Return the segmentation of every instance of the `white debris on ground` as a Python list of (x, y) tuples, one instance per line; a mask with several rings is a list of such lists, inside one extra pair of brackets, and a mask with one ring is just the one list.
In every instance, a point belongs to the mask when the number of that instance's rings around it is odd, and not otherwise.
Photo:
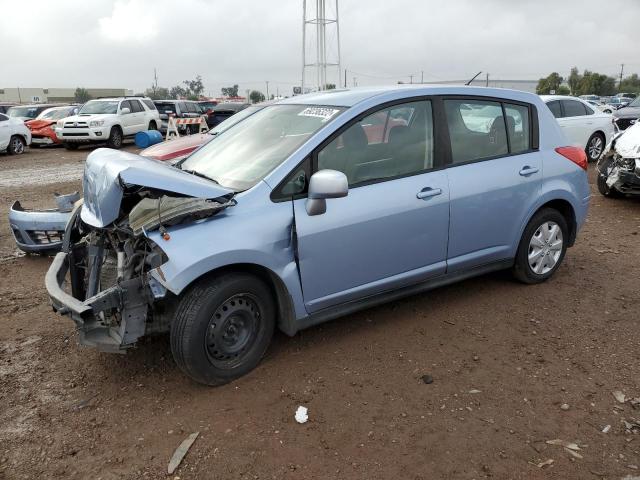
[(168, 474), (172, 474), (176, 470), (187, 453), (190, 447), (192, 446), (199, 434), (199, 432), (194, 432), (185, 439), (178, 447), (175, 451), (169, 463), (167, 470)]
[(295, 419), (298, 423), (303, 424), (307, 422), (308, 420), (308, 410), (307, 408), (303, 406), (299, 406), (295, 413)]

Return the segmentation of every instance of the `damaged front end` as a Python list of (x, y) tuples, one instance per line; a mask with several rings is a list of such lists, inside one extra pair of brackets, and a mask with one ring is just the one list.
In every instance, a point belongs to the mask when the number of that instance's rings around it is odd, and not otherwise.
[(635, 124), (626, 130), (616, 135), (612, 140), (597, 163), (598, 179), (598, 189), (605, 195), (610, 195), (614, 193), (640, 195), (640, 124)]
[[(161, 247), (147, 237), (147, 231), (160, 230), (164, 241), (170, 241), (170, 227), (179, 223), (207, 218), (234, 204), (233, 193), (206, 180), (138, 156), (104, 149), (100, 149), (90, 155), (87, 161), (83, 185), (85, 192), (84, 203), (74, 210), (65, 230), (62, 252), (57, 254), (46, 276), (45, 282), (54, 310), (71, 317), (77, 326), (80, 343), (110, 352), (123, 352), (144, 335), (168, 331), (177, 298), (149, 274), (168, 260)], [(188, 196), (191, 190), (199, 196)]]

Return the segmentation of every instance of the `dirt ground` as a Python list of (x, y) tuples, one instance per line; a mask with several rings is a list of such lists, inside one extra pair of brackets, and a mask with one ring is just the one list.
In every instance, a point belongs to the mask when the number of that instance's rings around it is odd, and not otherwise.
[[(167, 464), (176, 447), (192, 432), (201, 432), (178, 470), (169, 478), (194, 479), (607, 479), (640, 478), (640, 429), (623, 424), (640, 418), (630, 402), (618, 403), (612, 391), (640, 398), (639, 259), (640, 201), (603, 199), (595, 189), (588, 222), (554, 278), (541, 286), (525, 286), (514, 282), (506, 272), (488, 275), (366, 311), (287, 337), (277, 334), (266, 358), (254, 372), (231, 384), (216, 389), (197, 385), (180, 373), (172, 359), (167, 336), (150, 339), (125, 356), (106, 354), (79, 347), (71, 320), (52, 313), (42, 281), (51, 259), (17, 255), (7, 221), (8, 205), (18, 197), (27, 206), (45, 207), (53, 203), (52, 193), (79, 190), (81, 167), (88, 151), (33, 150), (20, 157), (0, 157), (0, 478), (111, 479), (167, 478)], [(300, 404), (309, 408), (309, 423), (296, 424), (293, 413)], [(580, 450), (575, 452), (545, 442), (554, 438), (576, 443)], [(433, 383), (425, 384), (422, 375), (432, 375)]]

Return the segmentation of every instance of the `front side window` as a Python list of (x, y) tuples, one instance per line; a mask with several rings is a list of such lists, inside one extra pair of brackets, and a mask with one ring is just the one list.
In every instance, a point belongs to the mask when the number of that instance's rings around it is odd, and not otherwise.
[(445, 100), (444, 103), (451, 145), (452, 163), (456, 164), (504, 155), (508, 154), (507, 131), (501, 104), (497, 102), (480, 100), (457, 100)]
[(434, 156), (433, 127), (431, 101), (418, 101), (392, 106), (374, 113), (355, 123), (322, 149), (317, 156), (317, 169), (333, 169), (345, 173), (351, 187), (359, 184), (419, 173), (433, 168)]
[(241, 191), (250, 188), (261, 180), (270, 172), (284, 161), (316, 132), (333, 120), (345, 109), (341, 107), (300, 105), (270, 105), (256, 112), (230, 128), (222, 135), (193, 153), (179, 166), (184, 170), (193, 171), (236, 191)]
[(564, 109), (564, 117), (573, 117), (582, 116), (586, 115), (586, 109), (584, 105), (580, 102), (572, 100), (562, 100), (562, 104)]
[(125, 108), (129, 109), (129, 113), (132, 113), (133, 111), (133, 110), (129, 101), (128, 100), (126, 100), (122, 102), (121, 103), (120, 107), (121, 113)]
[(83, 105), (79, 113), (80, 115), (85, 114), (116, 114), (117, 112), (119, 102), (117, 100), (113, 101), (92, 100)]
[(0, 122), (5, 121), (7, 121), (9, 119), (6, 115), (2, 114), (0, 114)]

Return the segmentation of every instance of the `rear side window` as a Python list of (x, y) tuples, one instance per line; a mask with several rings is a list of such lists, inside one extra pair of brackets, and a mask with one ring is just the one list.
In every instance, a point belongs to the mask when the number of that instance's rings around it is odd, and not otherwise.
[(562, 118), (562, 113), (560, 103), (559, 101), (552, 101), (548, 103), (547, 104), (547, 105), (551, 111), (555, 118)]
[(156, 108), (154, 104), (151, 100), (147, 100), (145, 99), (141, 101), (151, 110), (156, 110)]
[(445, 100), (444, 103), (451, 144), (452, 164), (456, 164), (504, 155), (508, 154), (507, 131), (501, 104), (498, 102), (478, 100)]
[(507, 124), (507, 130), (509, 139), (510, 151), (513, 154), (520, 153), (531, 150), (531, 134), (529, 108), (525, 106), (512, 104), (504, 104)]
[(562, 100), (562, 104), (564, 111), (564, 117), (570, 117), (583, 116), (587, 114), (585, 106), (580, 102), (572, 100)]
[(142, 106), (139, 102), (138, 100), (130, 100), (130, 101), (132, 112), (140, 112), (144, 111), (143, 107)]

